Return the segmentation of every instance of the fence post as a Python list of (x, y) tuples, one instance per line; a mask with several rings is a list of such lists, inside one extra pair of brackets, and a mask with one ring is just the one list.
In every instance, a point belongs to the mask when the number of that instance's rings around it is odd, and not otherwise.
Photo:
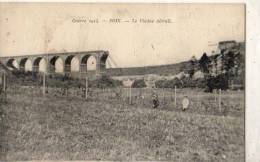
[(124, 88), (123, 89), (123, 95), (124, 99), (123, 97), (124, 103), (124, 104), (127, 103), (128, 92), (128, 88), (126, 87)]
[(214, 92), (214, 98), (216, 104), (217, 102), (217, 89), (215, 89)]
[(175, 85), (174, 94), (174, 98), (175, 108), (177, 106), (176, 97), (176, 87)]
[(165, 104), (165, 95), (164, 88), (162, 89), (163, 91), (163, 104)]
[(231, 93), (232, 103), (233, 101), (233, 97), (234, 93), (233, 95), (234, 91), (233, 93), (234, 86), (233, 85), (233, 79), (231, 82)]
[(45, 95), (46, 89), (45, 91), (46, 82), (45, 71), (43, 74), (43, 95)]
[(86, 75), (86, 81), (85, 94), (85, 98), (87, 101), (88, 95), (88, 77)]
[(200, 107), (199, 96), (199, 90), (197, 93), (197, 106)]
[(6, 75), (4, 71), (3, 75), (4, 73), (3, 78), (3, 90), (5, 94), (6, 92)]
[(132, 97), (131, 99), (132, 95), (132, 89), (130, 85), (129, 92), (129, 103), (132, 104)]
[(221, 113), (221, 89), (219, 89), (219, 110)]

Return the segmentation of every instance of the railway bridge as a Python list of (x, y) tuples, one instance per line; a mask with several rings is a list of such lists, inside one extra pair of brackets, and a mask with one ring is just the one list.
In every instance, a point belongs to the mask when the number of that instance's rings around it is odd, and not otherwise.
[[(74, 52), (56, 53), (44, 54), (32, 55), (14, 56), (0, 57), (0, 60), (2, 64), (9, 68), (14, 69), (18, 69), (24, 71), (25, 71), (25, 65), (27, 61), (31, 61), (32, 65), (32, 71), (35, 72), (39, 72), (40, 62), (41, 60), (45, 60), (46, 64), (47, 67), (45, 72), (48, 74), (52, 74), (55, 73), (55, 63), (60, 57), (63, 63), (62, 66), (65, 66), (61, 69), (63, 69), (63, 73), (67, 74), (71, 73), (72, 59), (76, 58), (79, 62), (79, 68), (78, 74), (87, 73), (87, 67), (88, 59), (92, 56), (94, 57), (96, 61), (95, 74), (99, 74), (103, 72), (106, 68), (106, 61), (108, 57), (109, 53), (108, 51), (100, 50), (97, 51), (90, 51)], [(14, 63), (15, 61), (18, 66), (14, 67)]]

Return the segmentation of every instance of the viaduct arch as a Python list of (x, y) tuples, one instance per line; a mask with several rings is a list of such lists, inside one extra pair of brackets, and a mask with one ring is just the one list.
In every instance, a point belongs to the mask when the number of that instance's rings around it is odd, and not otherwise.
[[(30, 55), (18, 56), (0, 57), (0, 59), (1, 63), (10, 68), (14, 69), (18, 69), (24, 71), (25, 69), (25, 65), (27, 61), (31, 61), (32, 65), (32, 71), (35, 72), (39, 72), (39, 69), (41, 60), (45, 60), (47, 65), (47, 69), (46, 74), (51, 74), (55, 73), (55, 64), (56, 62), (60, 57), (63, 62), (63, 69), (64, 69), (63, 73), (66, 74), (72, 73), (71, 72), (72, 61), (74, 58), (78, 59), (79, 63), (79, 74), (87, 74), (87, 65), (89, 57), (93, 56), (95, 58), (96, 62), (96, 68), (95, 73), (98, 74), (102, 73), (106, 68), (106, 61), (109, 55), (108, 51), (98, 50), (100, 51), (92, 51), (74, 52), (58, 53), (52, 54), (48, 54)], [(14, 63), (16, 60), (18, 67), (15, 67)]]

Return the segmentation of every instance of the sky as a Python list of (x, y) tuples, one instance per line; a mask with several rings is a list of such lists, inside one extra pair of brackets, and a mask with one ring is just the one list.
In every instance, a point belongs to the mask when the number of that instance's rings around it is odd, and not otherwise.
[[(0, 3), (0, 56), (12, 56), (49, 53), (103, 50), (109, 51), (110, 56), (108, 62), (110, 67), (131, 67), (170, 64), (188, 60), (193, 56), (200, 58), (203, 52), (210, 54), (213, 50), (216, 51), (218, 41), (231, 40), (244, 41), (245, 37), (245, 10), (244, 5), (240, 4), (134, 4), (97, 4), (57, 3), (44, 3), (40, 4), (34, 3)], [(169, 20), (170, 22), (157, 23), (157, 19)], [(154, 23), (141, 21), (140, 19), (147, 20), (147, 18)], [(115, 22), (114, 19), (120, 19), (121, 22)], [(92, 23), (88, 22), (92, 19)], [(112, 18), (114, 21), (110, 22)]]

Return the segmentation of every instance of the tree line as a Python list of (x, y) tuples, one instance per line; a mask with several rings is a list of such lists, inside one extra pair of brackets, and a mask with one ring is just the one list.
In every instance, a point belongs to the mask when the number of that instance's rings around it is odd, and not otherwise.
[(231, 84), (236, 84), (243, 85), (244, 83), (244, 51), (243, 44), (239, 43), (235, 43), (233, 46), (222, 49), (221, 49), (219, 54), (213, 54), (215, 55), (208, 56), (208, 54), (204, 52), (199, 60), (198, 61), (194, 55), (189, 62), (189, 65), (188, 72), (191, 78), (195, 73), (195, 72), (199, 70), (203, 73), (205, 82), (206, 84), (206, 91), (212, 92), (214, 88), (215, 89), (220, 89), (225, 90), (229, 88)]

